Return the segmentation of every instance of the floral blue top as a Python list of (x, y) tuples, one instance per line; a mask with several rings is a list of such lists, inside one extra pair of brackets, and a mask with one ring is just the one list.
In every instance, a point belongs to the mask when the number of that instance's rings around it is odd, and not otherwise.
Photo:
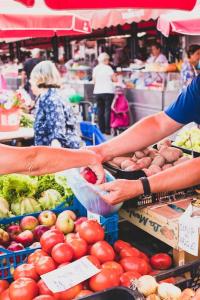
[(181, 68), (180, 74), (181, 76), (181, 88), (184, 89), (186, 88), (197, 75), (197, 73), (195, 69), (190, 63), (188, 60), (185, 60), (182, 65)]
[(64, 103), (56, 89), (49, 88), (47, 92), (38, 98), (36, 106), (36, 115), (34, 127), (35, 135), (35, 145), (41, 145), (50, 146), (52, 141), (56, 139), (59, 141), (62, 147), (76, 149), (80, 148), (80, 144), (81, 140), (77, 133), (76, 126), (76, 118), (70, 106)]

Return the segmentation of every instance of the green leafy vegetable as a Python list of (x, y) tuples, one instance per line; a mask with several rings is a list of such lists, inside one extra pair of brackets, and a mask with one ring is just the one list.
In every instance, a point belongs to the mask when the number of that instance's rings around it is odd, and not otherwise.
[(12, 203), (11, 206), (11, 211), (16, 215), (21, 215), (31, 213), (37, 212), (41, 210), (41, 208), (38, 202), (33, 198), (25, 198), (20, 202), (16, 203)]
[(23, 198), (35, 196), (34, 195), (37, 189), (37, 178), (32, 178), (26, 175), (12, 174), (8, 175), (6, 175), (3, 181), (2, 195), (7, 201), (11, 203), (14, 202), (18, 202), (22, 200)]
[(39, 200), (39, 202), (43, 210), (48, 209), (53, 209), (60, 204), (63, 200), (60, 193), (56, 190), (52, 189), (48, 189), (50, 190), (47, 190), (42, 193), (42, 197)]

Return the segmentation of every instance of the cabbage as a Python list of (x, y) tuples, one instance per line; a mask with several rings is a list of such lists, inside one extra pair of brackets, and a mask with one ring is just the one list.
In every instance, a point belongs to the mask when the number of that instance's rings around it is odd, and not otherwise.
[(10, 217), (9, 206), (8, 202), (2, 197), (0, 197), (0, 218), (5, 218)]
[(43, 210), (49, 209), (53, 209), (60, 204), (63, 200), (61, 194), (56, 190), (52, 189), (48, 189), (42, 193), (42, 197), (39, 200), (39, 202)]
[(38, 202), (33, 198), (25, 198), (19, 202), (15, 202), (11, 204), (11, 210), (13, 214), (17, 215), (21, 215), (30, 213), (34, 213), (40, 211), (41, 209), (41, 208)]

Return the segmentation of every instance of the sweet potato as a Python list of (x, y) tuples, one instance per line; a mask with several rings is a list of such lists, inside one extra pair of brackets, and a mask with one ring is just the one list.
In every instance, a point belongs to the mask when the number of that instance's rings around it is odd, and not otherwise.
[(160, 155), (162, 155), (164, 157), (167, 162), (171, 163), (178, 160), (183, 154), (183, 152), (179, 149), (172, 147), (162, 147), (159, 151)]
[(158, 150), (156, 149), (151, 148), (150, 150), (149, 148), (149, 152), (148, 156), (153, 159), (158, 153)]
[(180, 296), (179, 299), (180, 300), (189, 300), (193, 297), (195, 296), (195, 291), (194, 291), (191, 289), (188, 288), (184, 290), (183, 291)]
[(111, 162), (115, 163), (114, 164), (119, 166), (120, 167), (121, 167), (121, 163), (126, 160), (127, 160), (127, 157), (115, 157)]
[(136, 151), (135, 153), (135, 157), (139, 159), (145, 157), (145, 155), (143, 151)]
[(161, 167), (165, 164), (165, 158), (161, 155), (156, 155), (151, 164), (154, 165)]
[(144, 156), (148, 156), (150, 151), (150, 149), (148, 148), (143, 149), (142, 152), (146, 155)]
[(135, 163), (136, 164), (133, 164), (124, 169), (124, 171), (136, 171), (141, 169), (141, 166), (139, 164)]
[(163, 139), (165, 140), (161, 140), (157, 145), (157, 149), (160, 150), (161, 148), (161, 147), (165, 146), (170, 147), (171, 145), (171, 141), (168, 139)]
[(153, 175), (153, 172), (149, 169), (145, 168), (143, 169), (142, 169), (146, 175), (148, 177)]
[(149, 157), (145, 157), (140, 159), (136, 162), (142, 166), (141, 168), (144, 169), (142, 168), (147, 168), (151, 165), (152, 159)]
[(149, 168), (150, 171), (154, 174), (158, 173), (162, 171), (160, 167), (156, 165), (151, 165)]
[(138, 159), (134, 154), (131, 159), (132, 159), (133, 162), (137, 162)]
[(128, 159), (124, 160), (121, 164), (121, 168), (124, 170), (128, 167), (132, 165), (136, 165), (135, 164), (131, 159)]
[(182, 163), (186, 161), (190, 160), (190, 158), (186, 156), (184, 156), (180, 158), (172, 164), (174, 165), (174, 166)]
[(162, 170), (165, 170), (172, 167), (173, 165), (168, 163), (168, 164), (163, 165)]

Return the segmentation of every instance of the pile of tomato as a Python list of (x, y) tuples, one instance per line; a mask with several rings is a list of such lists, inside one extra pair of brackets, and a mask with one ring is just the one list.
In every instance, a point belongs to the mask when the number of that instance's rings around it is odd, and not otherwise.
[[(131, 281), (143, 275), (151, 274), (154, 269), (168, 269), (172, 263), (171, 257), (165, 253), (158, 254), (150, 258), (144, 253), (140, 251), (128, 243), (121, 240), (116, 241), (112, 247), (109, 243), (104, 240), (105, 235), (104, 230), (98, 222), (94, 220), (86, 220), (76, 227), (76, 232), (70, 233), (65, 236), (62, 232), (53, 228), (43, 234), (40, 240), (41, 248), (37, 250), (29, 256), (27, 262), (17, 267), (14, 271), (13, 275), (14, 281), (10, 284), (4, 280), (0, 280), (0, 300), (66, 300), (79, 299), (94, 292), (100, 291), (108, 288), (120, 286), (129, 286)], [(101, 271), (86, 281), (76, 285), (70, 289), (57, 293), (52, 293), (40, 276), (54, 270), (62, 267), (86, 255), (90, 261)]]

